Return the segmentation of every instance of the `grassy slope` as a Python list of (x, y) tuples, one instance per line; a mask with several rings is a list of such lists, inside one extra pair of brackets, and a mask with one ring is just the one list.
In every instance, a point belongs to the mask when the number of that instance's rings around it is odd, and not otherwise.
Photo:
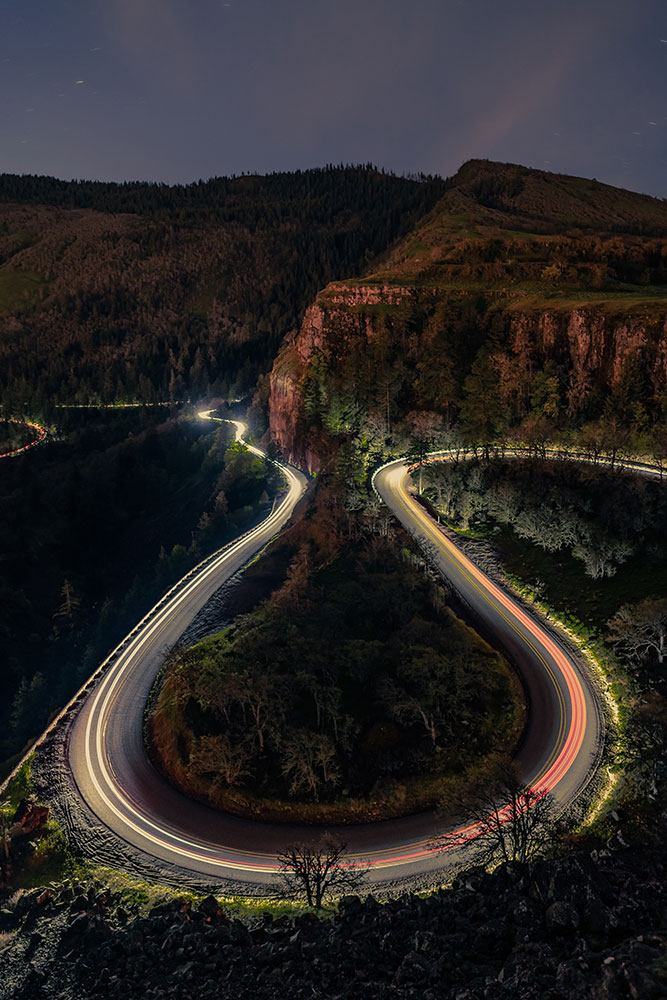
[(23, 310), (28, 308), (37, 300), (40, 289), (45, 287), (45, 283), (38, 273), (27, 271), (17, 271), (3, 266), (0, 270), (0, 313)]
[[(508, 164), (469, 161), (450, 181), (448, 191), (424, 220), (400, 243), (385, 255), (375, 273), (350, 284), (365, 286), (383, 283), (446, 291), (478, 291), (500, 297), (511, 308), (526, 309), (550, 307), (563, 310), (591, 304), (609, 305), (618, 310), (667, 302), (667, 282), (651, 286), (608, 280), (599, 289), (584, 267), (576, 274), (565, 265), (559, 275), (545, 276), (543, 271), (556, 261), (598, 260), (606, 252), (640, 252), (667, 231), (667, 204), (663, 201), (582, 178), (553, 174)], [(475, 274), (465, 265), (477, 254), (486, 259)]]

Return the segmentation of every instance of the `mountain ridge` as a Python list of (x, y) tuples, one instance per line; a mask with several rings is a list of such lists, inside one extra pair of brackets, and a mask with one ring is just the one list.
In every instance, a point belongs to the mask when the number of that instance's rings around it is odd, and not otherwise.
[[(378, 441), (410, 414), (429, 412), (447, 423), (466, 422), (472, 438), (520, 425), (526, 418), (551, 419), (554, 430), (573, 429), (607, 414), (642, 432), (663, 420), (667, 377), (667, 251), (661, 234), (667, 233), (667, 203), (590, 181), (510, 165), (471, 161), (448, 181), (445, 195), (417, 225), (382, 256), (376, 269), (360, 278), (331, 283), (318, 294), (295, 337), (286, 339), (271, 376), (270, 423), (273, 436), (284, 452), (316, 469), (333, 441), (367, 435), (372, 426)], [(491, 418), (482, 411), (472, 420), (474, 382), (483, 370), (498, 412)], [(554, 398), (548, 407), (531, 403), (537, 376), (553, 364)], [(566, 226), (570, 214), (581, 201), (589, 203), (590, 230)], [(352, 385), (351, 370), (364, 372), (370, 364), (381, 378), (360, 377), (361, 387)], [(541, 230), (520, 228), (541, 205)], [(550, 216), (545, 213), (550, 191), (553, 195)], [(342, 423), (334, 414), (347, 411)], [(404, 442), (410, 429), (402, 427)]]
[(0, 177), (0, 365), (4, 372), (2, 402), (9, 415), (48, 409), (50, 402), (165, 401), (193, 395), (247, 391), (270, 366), (283, 336), (300, 322), (305, 308), (330, 278), (358, 273), (433, 204), (443, 189), (439, 179), (406, 180), (368, 168), (333, 168), (296, 174), (228, 179), (178, 189), (161, 186), (82, 185), (39, 178)]

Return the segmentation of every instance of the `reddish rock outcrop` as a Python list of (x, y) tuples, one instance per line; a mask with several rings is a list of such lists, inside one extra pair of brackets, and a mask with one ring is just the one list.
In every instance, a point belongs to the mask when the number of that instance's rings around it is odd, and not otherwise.
[[(572, 419), (590, 419), (589, 405), (592, 395), (601, 398), (618, 386), (632, 365), (640, 366), (646, 380), (648, 396), (659, 397), (667, 388), (667, 320), (658, 308), (635, 307), (613, 300), (569, 307), (559, 306), (521, 308), (504, 294), (500, 306), (498, 293), (488, 297), (494, 306), (479, 316), (480, 329), (494, 335), (486, 342), (501, 379), (501, 392), (510, 409), (512, 418), (520, 419), (527, 403), (534, 374), (552, 359), (564, 374), (564, 402)], [(468, 293), (444, 289), (392, 285), (380, 281), (374, 284), (337, 284), (328, 286), (306, 312), (300, 331), (280, 352), (271, 375), (270, 426), (272, 436), (290, 460), (316, 472), (322, 459), (320, 446), (314, 439), (304, 405), (304, 394), (315, 359), (323, 358), (329, 370), (344, 372), (340, 365), (351, 352), (371, 343), (379, 333), (400, 339), (402, 359), (416, 371), (440, 327), (423, 318)], [(468, 373), (467, 369), (456, 373), (461, 386)]]
[[(302, 403), (302, 397), (299, 387), (302, 369), (299, 353), (294, 342), (284, 346), (273, 367), (270, 379), (269, 411), (270, 415), (270, 430), (272, 438), (290, 462), (306, 467), (304, 444), (299, 426)], [(318, 471), (315, 467), (308, 471)]]
[(50, 811), (48, 807), (37, 804), (30, 800), (22, 799), (13, 817), (13, 822), (17, 832), (28, 835), (34, 833), (42, 828), (46, 823), (50, 815)]

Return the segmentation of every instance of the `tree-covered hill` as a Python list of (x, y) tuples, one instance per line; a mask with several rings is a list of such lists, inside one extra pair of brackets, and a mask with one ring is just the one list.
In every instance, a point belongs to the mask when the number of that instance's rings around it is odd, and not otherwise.
[(272, 374), (271, 427), (283, 450), (315, 467), (333, 441), (385, 440), (398, 431), (399, 446), (421, 426), (460, 427), (467, 442), (482, 445), (508, 432), (543, 441), (587, 426), (588, 437), (642, 450), (665, 450), (664, 430), (667, 402), (667, 202), (587, 180), (486, 161), (470, 161), (448, 183), (443, 197), (409, 234), (393, 246), (366, 277), (332, 283), (318, 295), (295, 339), (286, 341)]
[(327, 281), (359, 273), (433, 206), (444, 189), (440, 178), (404, 179), (367, 167), (331, 167), (288, 174), (218, 178), (185, 186), (58, 181), (52, 178), (0, 175), (0, 368), (2, 372), (2, 402), (8, 414), (43, 408), (48, 401), (72, 402), (174, 399), (252, 387), (260, 373), (268, 369), (285, 334), (298, 325), (308, 304)]
[(506, 660), (457, 616), (424, 560), (374, 501), (355, 493), (356, 511), (337, 477), (322, 477), (301, 516), (270, 548), (266, 557), (247, 570), (243, 588), (260, 579), (264, 562), (283, 576), (267, 597), (224, 629), (191, 647), (171, 651), (165, 673), (159, 678), (147, 729), (154, 758), (169, 780), (189, 796), (230, 812), (286, 822), (348, 823), (404, 815), (430, 808), (480, 772), (492, 754), (512, 753), (524, 727), (524, 692)]

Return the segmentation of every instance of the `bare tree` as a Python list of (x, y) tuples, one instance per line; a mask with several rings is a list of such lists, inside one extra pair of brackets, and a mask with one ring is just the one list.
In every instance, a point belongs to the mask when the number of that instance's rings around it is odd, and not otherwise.
[(652, 802), (659, 798), (667, 780), (667, 748), (665, 744), (665, 725), (663, 721), (662, 703), (660, 699), (654, 701), (650, 700), (631, 717), (626, 727), (625, 738), (615, 749), (614, 762), (623, 772), (624, 776), (630, 779), (633, 788), (643, 797)]
[(340, 779), (340, 773), (336, 761), (335, 748), (326, 733), (314, 733), (307, 730), (297, 730), (283, 741), (281, 749), (281, 763), (283, 775), (291, 780), (290, 792), (294, 794), (300, 792), (309, 792), (317, 801), (319, 788), (322, 783), (336, 785)]
[(58, 617), (66, 619), (70, 624), (74, 619), (77, 611), (81, 602), (79, 597), (77, 596), (71, 583), (68, 579), (65, 579), (61, 588), (61, 595), (63, 598), (63, 602), (53, 616), (54, 618)]
[(253, 720), (260, 751), (264, 749), (264, 738), (271, 718), (280, 712), (282, 704), (274, 678), (263, 673), (261, 665), (257, 665), (256, 670), (246, 672), (245, 682), (241, 694), (242, 709), (248, 709)]
[(637, 662), (651, 653), (656, 655), (659, 663), (662, 664), (667, 654), (667, 598), (652, 600), (645, 600), (635, 605), (623, 605), (608, 623), (610, 639), (616, 651)]
[(584, 561), (586, 575), (595, 579), (614, 576), (616, 572), (618, 564), (623, 563), (633, 552), (631, 544), (624, 540), (618, 540), (607, 537), (600, 537), (594, 542), (589, 542), (585, 544), (577, 544), (572, 547), (572, 555), (576, 558)]
[(394, 537), (395, 533), (393, 525), (394, 520), (394, 516), (390, 509), (371, 496), (366, 503), (362, 515), (362, 519), (367, 529), (371, 534), (375, 534), (382, 538)]
[(408, 415), (406, 422), (410, 426), (411, 434), (407, 459), (419, 467), (419, 479), (418, 492), (421, 496), (423, 489), (423, 468), (429, 452), (434, 448), (437, 438), (437, 430), (442, 426), (442, 419), (439, 414), (427, 412), (416, 412)]
[(225, 785), (232, 787), (251, 774), (249, 767), (252, 750), (252, 740), (247, 738), (240, 742), (236, 742), (230, 738), (229, 733), (219, 735), (204, 735), (197, 742), (191, 756), (191, 766), (196, 774), (210, 779), (214, 787)]
[(514, 768), (510, 765), (509, 769), (497, 774), (489, 787), (477, 796), (475, 805), (466, 809), (467, 822), (463, 827), (434, 840), (433, 847), (443, 852), (469, 847), (475, 849), (480, 862), (486, 864), (496, 861), (527, 861), (543, 852), (545, 845), (552, 842), (556, 831), (553, 796), (522, 785)]
[(415, 721), (420, 723), (435, 749), (440, 737), (450, 735), (452, 717), (456, 710), (458, 689), (465, 681), (465, 673), (460, 669), (462, 665), (454, 659), (450, 660), (428, 647), (414, 646), (405, 654), (399, 667), (397, 683), (389, 681), (385, 683), (385, 698), (395, 719), (409, 724)]
[(368, 868), (345, 859), (347, 844), (326, 834), (318, 843), (312, 845), (299, 843), (290, 846), (278, 855), (280, 866), (278, 873), (281, 894), (292, 899), (306, 899), (308, 905), (320, 910), (324, 901), (359, 889), (366, 877)]

